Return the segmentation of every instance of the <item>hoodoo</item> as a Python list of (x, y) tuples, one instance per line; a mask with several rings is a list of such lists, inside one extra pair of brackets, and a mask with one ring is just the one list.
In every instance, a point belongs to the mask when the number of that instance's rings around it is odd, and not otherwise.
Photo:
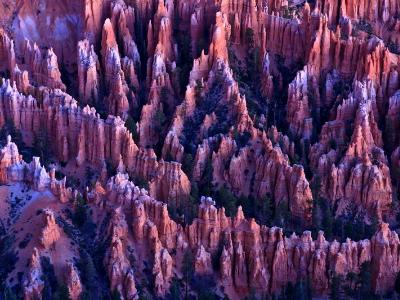
[(56, 1), (0, 0), (0, 294), (6, 299), (305, 299), (317, 298), (348, 299), (399, 298), (400, 278), (400, 193), (400, 2), (396, 0), (309, 1), (287, 0), (62, 0)]

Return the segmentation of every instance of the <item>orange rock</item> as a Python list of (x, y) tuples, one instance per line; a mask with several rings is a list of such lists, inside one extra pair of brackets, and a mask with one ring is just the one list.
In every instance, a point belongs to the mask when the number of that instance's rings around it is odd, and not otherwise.
[(212, 273), (211, 257), (210, 253), (207, 252), (202, 245), (201, 245), (197, 252), (195, 259), (195, 272), (202, 275)]
[[(378, 0), (380, 1), (365, 0), (359, 0), (347, 1), (343, 3), (339, 4), (334, 1), (330, 0), (317, 0), (317, 6), (320, 7), (321, 11), (327, 14), (332, 23), (336, 23), (340, 16), (346, 16), (353, 19), (365, 19), (372, 22), (388, 22), (392, 16), (399, 12), (399, 8), (394, 4), (397, 3), (393, 0), (388, 1)], [(340, 11), (340, 15), (336, 14)]]
[(371, 240), (372, 263), (372, 279), (375, 292), (382, 294), (393, 289), (397, 274), (400, 268), (399, 263), (398, 256), (399, 238), (396, 232), (390, 230), (388, 224), (382, 223), (378, 231)]
[(98, 58), (94, 50), (93, 45), (90, 45), (88, 40), (78, 42), (78, 69), (79, 91), (79, 97), (80, 101), (84, 104), (96, 104), (99, 100), (99, 81), (98, 74), (100, 66), (99, 63)]
[(77, 270), (73, 264), (69, 263), (67, 266), (66, 273), (65, 278), (66, 276), (66, 283), (69, 293), (71, 300), (78, 300), (82, 292), (82, 284)]
[[(61, 73), (59, 69), (57, 56), (55, 54), (52, 48), (47, 49), (43, 54), (35, 42), (32, 46), (30, 41), (26, 40), (22, 50), (24, 55), (24, 66), (30, 75), (32, 80), (37, 84), (46, 86), (53, 89), (60, 89), (64, 91), (66, 90), (66, 86), (62, 82), (61, 77)], [(15, 70), (9, 70), (12, 72)]]
[(181, 202), (186, 201), (190, 193), (191, 187), (189, 180), (183, 172), (179, 163), (169, 162), (165, 162), (161, 161), (158, 167), (157, 174), (154, 180), (150, 184), (150, 195), (157, 199), (161, 199), (166, 202), (177, 207)]
[(25, 300), (31, 300), (35, 299), (40, 298), (42, 294), (42, 290), (44, 289), (44, 283), (41, 278), (42, 274), (42, 270), (40, 262), (40, 254), (37, 248), (34, 248), (32, 256), (29, 261), (29, 266), (23, 283), (24, 291), (23, 290)]
[(45, 249), (49, 249), (50, 247), (54, 247), (54, 244), (59, 240), (61, 235), (59, 226), (56, 223), (54, 213), (51, 209), (46, 209), (43, 211), (44, 227), (40, 238), (40, 242)]
[[(131, 261), (127, 259), (128, 249), (143, 249), (136, 253), (145, 260), (153, 261), (152, 270), (154, 277), (155, 290), (161, 297), (168, 291), (172, 277), (178, 264), (177, 255), (169, 253), (174, 249), (179, 252), (183, 249), (197, 250), (195, 261), (195, 271), (200, 274), (212, 274), (211, 255), (218, 253), (219, 244), (223, 247), (219, 258), (221, 267), (216, 280), (229, 290), (230, 295), (246, 295), (253, 289), (264, 292), (278, 292), (290, 282), (294, 283), (309, 276), (313, 283), (313, 295), (325, 295), (329, 292), (330, 284), (329, 274), (334, 273), (345, 276), (350, 273), (359, 273), (364, 262), (371, 262), (373, 285), (376, 293), (384, 293), (391, 290), (399, 270), (397, 249), (400, 242), (396, 233), (391, 232), (387, 224), (381, 224), (379, 230), (372, 239), (356, 242), (349, 240), (341, 244), (335, 241), (331, 242), (326, 241), (322, 231), (314, 241), (310, 232), (305, 232), (299, 237), (294, 234), (289, 237), (284, 237), (282, 229), (261, 227), (252, 219), (246, 219), (240, 206), (235, 217), (227, 218), (223, 208), (217, 210), (211, 198), (202, 198), (198, 218), (190, 225), (183, 228), (170, 219), (166, 205), (148, 196), (146, 190), (140, 190), (124, 176), (120, 174), (108, 181), (106, 196), (107, 202), (104, 208), (113, 212), (107, 234), (111, 239), (111, 244), (104, 261), (112, 287), (129, 299), (137, 299), (137, 294)], [(32, 299), (41, 293), (44, 284), (40, 279), (41, 269), (38, 250), (35, 248), (24, 283), (25, 299)], [(73, 265), (68, 265), (66, 277), (66, 281), (72, 297), (80, 294), (82, 287), (77, 273)], [(46, 239), (54, 236), (50, 227), (57, 226), (50, 212), (45, 211), (47, 226)], [(129, 208), (133, 208), (132, 228), (125, 221), (125, 214), (130, 214)]]

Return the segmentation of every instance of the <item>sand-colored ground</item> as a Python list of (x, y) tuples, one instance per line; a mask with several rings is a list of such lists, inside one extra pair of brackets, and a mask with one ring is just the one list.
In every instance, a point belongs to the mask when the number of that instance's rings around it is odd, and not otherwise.
[(18, 259), (15, 268), (8, 278), (10, 283), (15, 283), (18, 273), (26, 271), (27, 264), (33, 252), (34, 247), (38, 248), (42, 256), (48, 256), (53, 264), (57, 277), (62, 278), (68, 261), (72, 261), (77, 254), (72, 242), (60, 227), (61, 238), (49, 249), (45, 249), (39, 242), (44, 224), (42, 210), (46, 208), (52, 209), (57, 217), (62, 214), (62, 209), (65, 208), (65, 204), (60, 203), (56, 197), (49, 191), (41, 192), (33, 191), (29, 189), (21, 183), (16, 184), (0, 186), (0, 217), (7, 230), (15, 239), (14, 245), (17, 252)]

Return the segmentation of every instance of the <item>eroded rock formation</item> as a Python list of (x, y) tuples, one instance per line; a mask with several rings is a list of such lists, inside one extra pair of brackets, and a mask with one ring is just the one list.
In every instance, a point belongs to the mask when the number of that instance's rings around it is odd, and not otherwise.
[[(17, 234), (21, 258), (30, 263), (25, 267), (15, 266), (24, 276), (13, 290), (21, 289), (26, 299), (38, 299), (47, 285), (41, 259), (49, 259), (59, 283), (65, 283), (71, 298), (76, 299), (88, 291), (77, 257), (94, 254), (82, 245), (83, 231), (66, 212), (85, 208), (96, 228), (92, 234), (94, 246), (104, 250), (102, 261), (108, 282), (97, 282), (101, 294), (117, 293), (122, 299), (136, 299), (148, 292), (161, 298), (179, 287), (184, 257), (193, 257), (193, 273), (203, 279), (211, 278), (216, 284), (213, 292), (235, 299), (244, 298), (254, 291), (258, 294), (278, 294), (289, 284), (310, 280), (313, 296), (327, 296), (333, 283), (333, 275), (359, 274), (366, 263), (370, 265), (373, 291), (378, 294), (392, 292), (399, 271), (398, 236), (390, 228), (398, 228), (396, 198), (400, 184), (399, 103), (400, 5), (394, 0), (313, 1), (259, 0), (152, 0), (138, 1), (120, 0), (20, 1), (0, 4), (0, 90), (0, 119), (2, 148), (0, 154), (0, 182), (5, 189), (16, 189), (4, 204), (12, 218), (4, 219), (8, 232), (26, 232), (21, 220), (32, 219), (41, 233), (29, 242)], [(267, 223), (260, 213), (276, 219), (283, 206), (291, 218), (286, 224), (316, 230), (315, 218), (321, 217), (321, 202), (326, 202), (333, 219), (361, 219), (368, 227), (379, 222), (379, 227), (373, 238), (356, 241), (327, 241), (321, 231), (314, 240), (310, 231), (286, 237), (283, 232), (288, 228), (267, 227), (256, 222)], [(15, 193), (23, 183), (38, 195), (52, 195), (60, 201), (28, 200), (11, 205)], [(36, 150), (44, 141), (50, 157), (26, 163), (21, 156)], [(40, 203), (43, 220), (27, 215), (34, 203)], [(220, 195), (226, 195), (235, 206), (225, 213)], [(215, 198), (201, 197), (198, 215), (191, 223), (190, 215), (203, 193)], [(16, 282), (16, 274), (10, 272), (7, 283)], [(65, 259), (54, 251), (64, 248)], [(21, 146), (20, 153), (8, 134)], [(147, 280), (153, 284), (143, 288), (142, 282)], [(67, 187), (67, 177), (74, 187)]]
[(40, 238), (40, 242), (45, 249), (48, 249), (54, 245), (60, 237), (60, 229), (56, 223), (54, 213), (53, 211), (47, 209), (43, 211), (44, 228), (43, 229), (42, 234)]

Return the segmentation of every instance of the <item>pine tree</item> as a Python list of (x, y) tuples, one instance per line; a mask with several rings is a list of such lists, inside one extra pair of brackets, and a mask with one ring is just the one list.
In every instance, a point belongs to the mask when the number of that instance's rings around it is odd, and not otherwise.
[(111, 295), (111, 300), (121, 300), (121, 296), (120, 292), (116, 289), (115, 288)]
[(331, 287), (330, 296), (332, 300), (337, 300), (341, 299), (340, 295), (341, 283), (341, 279), (339, 276), (335, 275), (332, 278)]
[(231, 217), (235, 215), (237, 210), (237, 203), (238, 199), (235, 197), (231, 191), (225, 188), (222, 188), (218, 191), (216, 199), (219, 205), (220, 205), (225, 208), (226, 214), (226, 215)]
[(329, 239), (332, 237), (333, 233), (333, 223), (334, 223), (332, 211), (327, 201), (323, 201), (323, 216), (322, 223), (325, 235), (325, 237)]
[(66, 285), (60, 285), (56, 294), (54, 298), (60, 300), (70, 300), (70, 296), (68, 288)]
[(138, 141), (138, 135), (136, 122), (134, 120), (131, 116), (128, 116), (127, 120), (125, 122), (125, 127), (128, 129), (135, 141)]
[(98, 287), (97, 272), (92, 259), (87, 251), (83, 250), (80, 253), (81, 258), (78, 265), (81, 274), (81, 278), (86, 288), (86, 290), (84, 294), (86, 298), (84, 299), (98, 299), (100, 295), (100, 292)]
[(168, 300), (180, 300), (180, 295), (181, 295), (179, 286), (179, 282), (177, 278), (173, 278), (169, 292), (168, 296), (167, 297)]
[(183, 158), (182, 165), (182, 169), (189, 178), (191, 177), (193, 169), (193, 156), (189, 153), (185, 153)]
[(183, 258), (182, 265), (182, 272), (185, 284), (185, 299), (189, 299), (188, 298), (189, 287), (193, 277), (194, 271), (194, 260), (193, 255), (190, 250), (186, 250), (186, 251)]
[(6, 290), (4, 292), (4, 300), (16, 300), (18, 299), (16, 295), (10, 288), (6, 288)]
[(400, 293), (400, 272), (398, 272), (397, 275), (395, 283), (395, 290), (399, 295)]
[(362, 298), (367, 299), (371, 299), (373, 296), (372, 285), (371, 266), (370, 262), (364, 262), (361, 266), (360, 270), (359, 279), (359, 283), (360, 287), (359, 292)]
[(258, 212), (259, 216), (258, 218), (261, 223), (262, 224), (270, 226), (272, 224), (273, 218), (273, 204), (269, 195), (267, 195), (261, 200), (260, 207), (258, 207)]

